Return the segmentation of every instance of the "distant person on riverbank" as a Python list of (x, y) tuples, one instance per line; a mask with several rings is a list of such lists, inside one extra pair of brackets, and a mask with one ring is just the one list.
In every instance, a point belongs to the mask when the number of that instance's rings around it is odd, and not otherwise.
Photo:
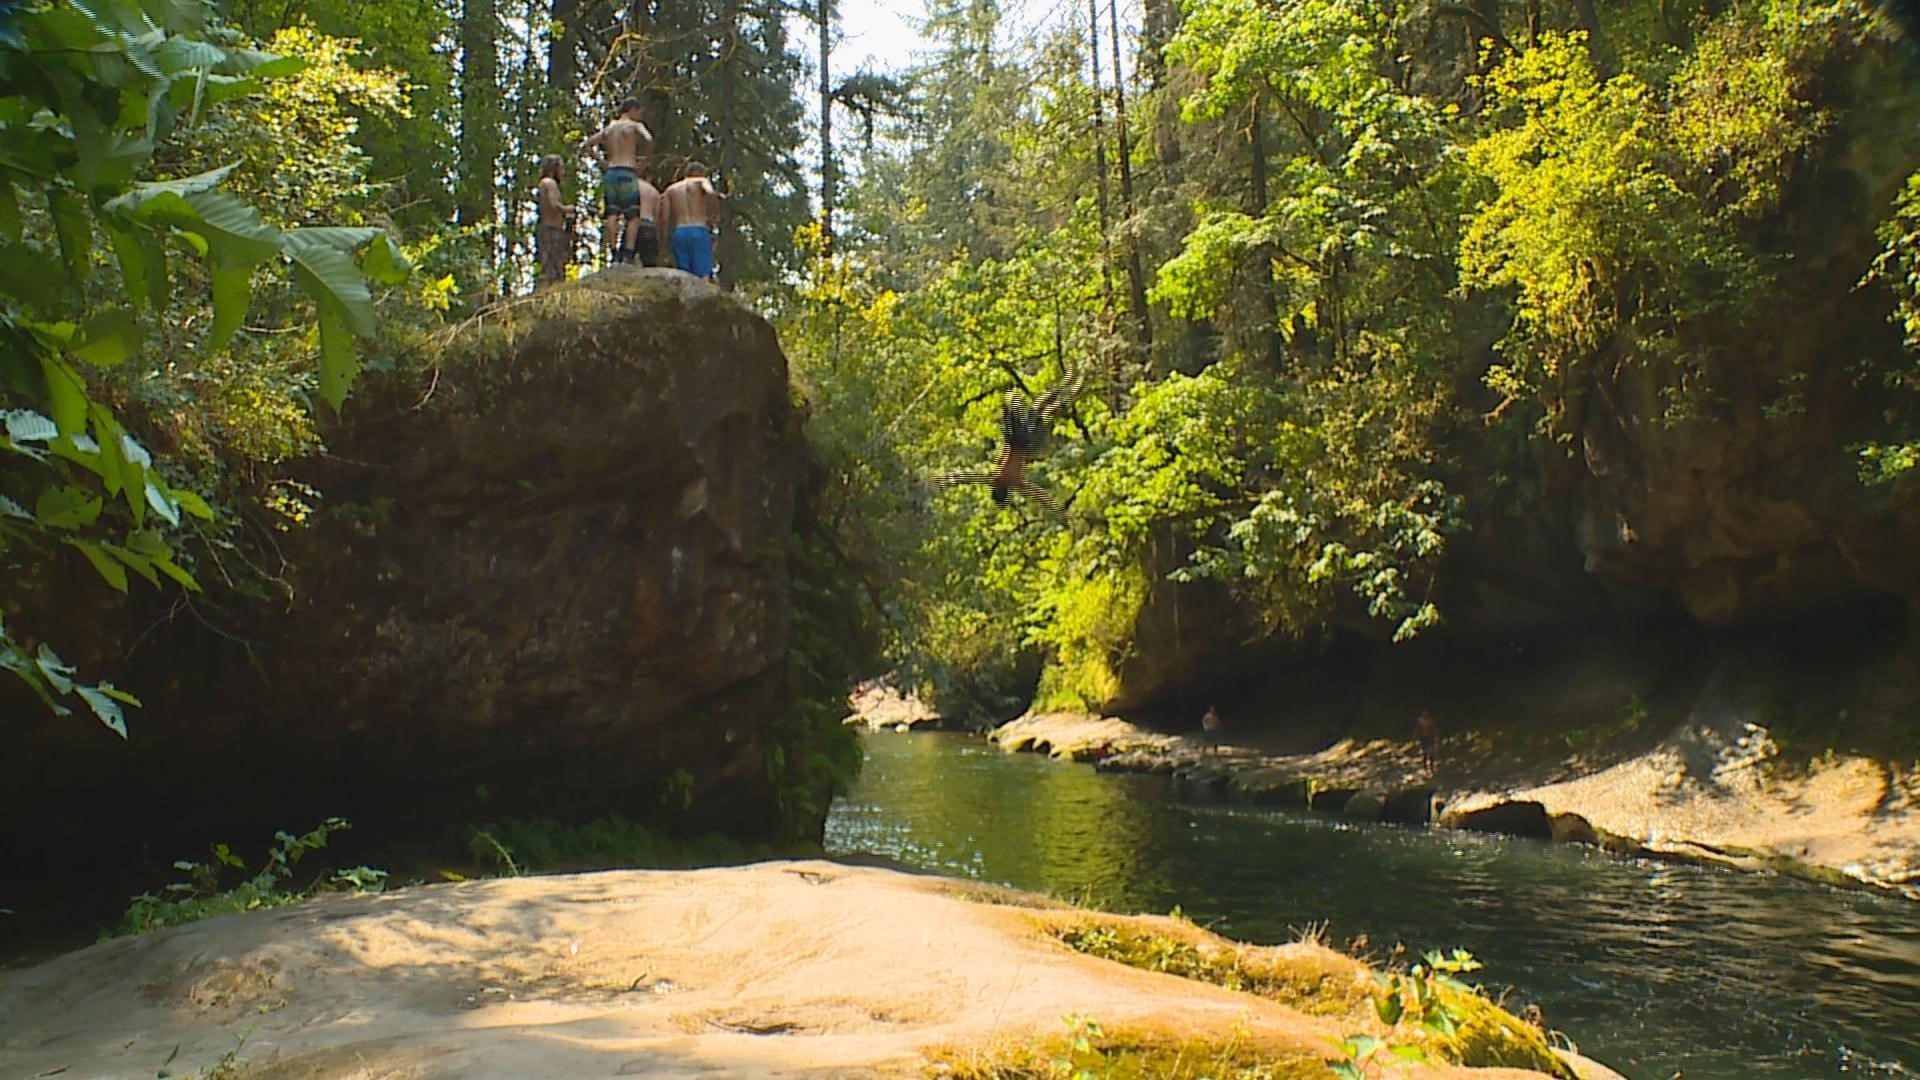
[(1201, 720), (1203, 741), (1205, 745), (1204, 753), (1211, 755), (1217, 753), (1222, 735), (1222, 720), (1215, 705), (1211, 704)]
[(713, 253), (713, 244), (719, 221), (720, 195), (708, 178), (706, 166), (695, 160), (687, 164), (684, 177), (666, 189), (660, 196), (665, 213), (664, 228), (670, 243), (674, 261), (680, 270), (710, 281), (714, 279), (716, 270)]
[(1422, 709), (1415, 723), (1415, 734), (1420, 746), (1424, 770), (1429, 777), (1433, 776), (1437, 766), (1438, 723), (1428, 709)]
[(632, 261), (635, 256), (634, 245), (642, 211), (642, 172), (653, 156), (653, 137), (640, 119), (642, 105), (638, 98), (629, 98), (621, 103), (613, 120), (578, 146), (578, 153), (584, 157), (590, 149), (598, 147), (602, 155), (603, 244), (613, 263)]

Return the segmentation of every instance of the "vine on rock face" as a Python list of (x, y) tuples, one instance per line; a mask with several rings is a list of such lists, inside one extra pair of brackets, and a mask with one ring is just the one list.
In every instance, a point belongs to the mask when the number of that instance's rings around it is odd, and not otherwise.
[[(192, 0), (111, 0), (88, 6), (43, 1), (24, 5), (0, 29), (0, 554), (12, 575), (41, 576), (77, 552), (111, 588), (126, 593), (133, 574), (158, 587), (162, 577), (191, 592), (201, 587), (180, 551), (180, 537), (216, 516), (206, 499), (167, 477), (167, 468), (126, 426), (101, 381), (110, 371), (132, 363), (159, 365), (148, 342), (180, 321), (187, 294), (210, 296), (212, 309), (197, 346), (211, 354), (227, 348), (248, 315), (256, 269), (280, 264), (314, 306), (321, 395), (337, 409), (350, 391), (359, 364), (352, 338), (374, 333), (369, 280), (392, 284), (407, 276), (407, 260), (377, 228), (277, 227), (222, 187), (231, 165), (166, 180), (139, 181), (168, 140), (190, 132), (210, 107), (260, 91), (269, 80), (297, 73), (304, 62), (252, 49), (209, 19), (209, 8)], [(138, 700), (107, 682), (84, 682), (52, 645), (0, 620), (0, 663), (61, 716), (76, 698), (118, 735), (127, 736), (123, 707)], [(0, 619), (18, 602), (0, 591)]]
[[(1897, 393), (1900, 404), (1889, 408), (1889, 415), (1911, 414), (1920, 409), (1920, 171), (1909, 175), (1895, 205), (1894, 215), (1882, 225), (1877, 235), (1885, 247), (1861, 284), (1878, 281), (1887, 285), (1895, 295), (1895, 305), (1889, 317), (1902, 330), (1910, 361), (1905, 367), (1887, 372), (1884, 377), (1886, 389)], [(1920, 438), (1902, 442), (1865, 442), (1852, 448), (1858, 457), (1861, 479), (1868, 483), (1890, 483), (1913, 478), (1920, 467)]]

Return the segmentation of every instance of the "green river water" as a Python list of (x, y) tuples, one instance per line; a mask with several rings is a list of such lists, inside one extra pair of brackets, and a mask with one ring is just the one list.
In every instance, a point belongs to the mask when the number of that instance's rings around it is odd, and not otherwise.
[(1488, 965), (1479, 975), (1491, 991), (1511, 987), (1510, 1008), (1532, 1001), (1587, 1053), (1636, 1080), (1920, 1076), (1920, 907), (1899, 899), (1726, 871), (1613, 858), (1588, 849), (1450, 831), (1363, 824), (1307, 813), (1181, 800), (1168, 778), (1106, 774), (1028, 754), (1007, 754), (977, 738), (939, 732), (868, 736), (866, 769), (855, 791), (835, 805), (826, 830), (831, 852), (877, 854), (922, 868), (1040, 891), (1115, 911), (1167, 912), (1174, 907), (1230, 937), (1264, 944), (1289, 940), (1297, 928), (1325, 922), (1334, 945), (1364, 935), (1377, 956), (1398, 942), (1414, 950), (1464, 946)]

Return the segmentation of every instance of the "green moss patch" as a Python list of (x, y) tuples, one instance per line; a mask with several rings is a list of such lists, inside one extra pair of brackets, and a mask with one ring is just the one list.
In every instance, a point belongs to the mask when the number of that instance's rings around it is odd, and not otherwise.
[(1120, 921), (1086, 920), (1052, 929), (1053, 936), (1073, 950), (1143, 970), (1167, 973), (1266, 998), (1312, 1016), (1361, 1016), (1367, 1013), (1371, 994), (1357, 963), (1317, 946), (1267, 947), (1241, 946), (1195, 928), (1181, 934), (1178, 922), (1159, 930)]
[[(1244, 946), (1177, 920), (1081, 916), (1047, 925), (1049, 934), (1073, 950), (1143, 970), (1165, 973), (1264, 998), (1308, 1015), (1332, 1018), (1345, 1023), (1347, 1032), (1375, 1036), (1388, 1045), (1416, 1046), (1433, 1058), (1465, 1066), (1522, 1068), (1572, 1080), (1574, 1073), (1554, 1054), (1541, 1031), (1500, 1008), (1476, 990), (1436, 979), (1429, 985), (1451, 1019), (1451, 1031), (1428, 1030), (1410, 1018), (1393, 1025), (1384, 1024), (1375, 1006), (1376, 996), (1385, 992), (1372, 972), (1358, 961), (1312, 943), (1273, 947)], [(1227, 1072), (1228, 1076), (1292, 1075), (1287, 1073)], [(982, 1076), (1021, 1076), (1025, 1073), (978, 1073)]]
[(1084, 1020), (1063, 1034), (985, 1050), (973, 1048), (945, 1049), (931, 1053), (925, 1075), (953, 1080), (1058, 1080), (1062, 1077), (1088, 1075), (1113, 1080), (1320, 1080), (1330, 1075), (1323, 1058), (1266, 1045), (1243, 1029), (1222, 1037), (1184, 1037), (1139, 1029), (1106, 1031)]
[(1525, 1068), (1570, 1080), (1577, 1078), (1566, 1064), (1554, 1054), (1541, 1031), (1510, 1014), (1480, 994), (1441, 985), (1436, 991), (1455, 1017), (1456, 1028), (1452, 1035), (1433, 1035), (1425, 1048), (1433, 1055), (1465, 1066)]

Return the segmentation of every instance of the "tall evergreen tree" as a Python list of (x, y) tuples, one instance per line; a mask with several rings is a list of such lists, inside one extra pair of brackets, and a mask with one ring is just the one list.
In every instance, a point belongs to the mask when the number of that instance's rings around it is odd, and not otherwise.
[(459, 72), (459, 152), (455, 190), (457, 218), (461, 226), (483, 226), (496, 224), (497, 171), (505, 136), (499, 86), (498, 38), (500, 27), (495, 0), (462, 0), (459, 28), (460, 63)]

